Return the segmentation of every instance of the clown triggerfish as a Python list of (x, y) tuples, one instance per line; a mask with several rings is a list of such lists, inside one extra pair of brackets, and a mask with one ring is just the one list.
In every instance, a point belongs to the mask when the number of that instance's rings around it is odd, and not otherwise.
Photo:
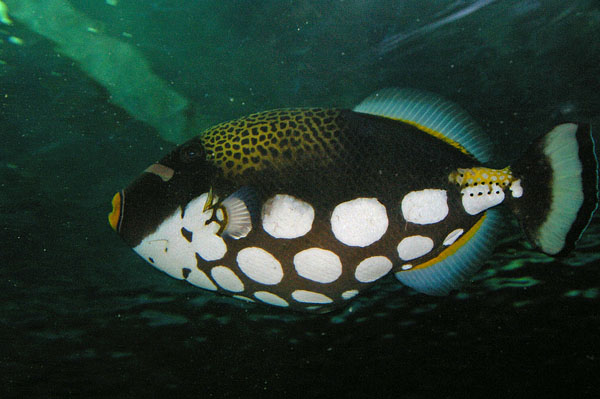
[(367, 98), (354, 109), (294, 108), (262, 112), (217, 125), (177, 148), (161, 160), (147, 168), (141, 176), (113, 198), (109, 224), (146, 261), (171, 276), (204, 289), (230, 295), (240, 299), (296, 309), (321, 312), (342, 305), (391, 272), (402, 283), (426, 294), (445, 295), (469, 279), (492, 249), (503, 218), (496, 206), (505, 202), (513, 212), (531, 243), (548, 255), (562, 255), (571, 250), (587, 226), (597, 206), (598, 166), (589, 124), (563, 123), (535, 141), (517, 162), (501, 170), (483, 166), (489, 159), (489, 141), (473, 120), (457, 106), (428, 93), (413, 90), (385, 89)]

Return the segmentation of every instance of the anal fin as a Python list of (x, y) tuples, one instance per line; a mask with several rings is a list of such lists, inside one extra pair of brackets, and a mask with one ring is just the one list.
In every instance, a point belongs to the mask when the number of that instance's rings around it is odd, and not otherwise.
[(473, 227), (435, 258), (423, 264), (415, 266), (409, 270), (400, 270), (395, 272), (395, 276), (399, 281), (421, 293), (440, 296), (448, 294), (451, 290), (459, 288), (462, 284), (478, 271), (482, 263), (491, 253), (501, 228), (501, 219), (502, 211), (497, 209), (488, 209)]

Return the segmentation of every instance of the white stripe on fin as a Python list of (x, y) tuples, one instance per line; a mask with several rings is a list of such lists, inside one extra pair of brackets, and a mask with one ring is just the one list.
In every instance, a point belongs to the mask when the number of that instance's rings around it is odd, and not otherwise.
[(454, 253), (427, 267), (403, 271), (395, 272), (396, 279), (419, 292), (431, 295), (446, 295), (452, 290), (458, 288), (480, 268), (482, 262), (491, 254), (500, 229), (502, 212), (497, 209), (488, 209), (485, 214), (483, 221), (477, 230), (473, 233), (469, 231), (444, 251), (455, 251)]
[(222, 233), (236, 239), (245, 238), (252, 229), (252, 222), (253, 216), (257, 215), (257, 200), (254, 191), (248, 187), (242, 187), (224, 200), (222, 204), (226, 211), (228, 219), (226, 228)]
[(480, 162), (488, 162), (491, 156), (491, 143), (489, 139), (473, 119), (459, 106), (432, 93), (411, 89), (385, 88), (371, 95), (354, 108), (355, 112), (371, 114), (412, 123), (438, 133), (463, 147)]
[[(557, 126), (545, 136), (543, 143), (543, 151), (552, 169), (551, 196), (551, 206), (545, 221), (539, 228), (538, 233), (535, 239), (536, 243), (545, 253), (553, 255), (557, 254), (565, 248), (567, 236), (577, 219), (581, 208), (584, 202), (584, 184), (582, 176), (583, 170), (582, 162), (579, 157), (580, 150), (576, 135), (579, 125), (568, 123)], [(591, 214), (589, 216), (575, 241), (579, 238), (591, 220)], [(597, 181), (593, 191), (597, 199)], [(597, 170), (597, 159), (594, 166)], [(595, 211), (597, 203), (591, 213)], [(590, 129), (589, 137), (592, 137)]]

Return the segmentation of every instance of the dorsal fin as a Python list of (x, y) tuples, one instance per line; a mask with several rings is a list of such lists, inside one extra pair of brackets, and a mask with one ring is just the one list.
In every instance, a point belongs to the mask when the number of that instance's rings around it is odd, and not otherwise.
[(484, 132), (470, 116), (459, 106), (432, 93), (411, 89), (385, 88), (371, 95), (354, 108), (355, 112), (366, 113), (403, 121), (417, 127), (423, 131), (447, 142), (464, 152), (473, 156), (481, 162), (489, 162), (491, 155), (491, 142)]

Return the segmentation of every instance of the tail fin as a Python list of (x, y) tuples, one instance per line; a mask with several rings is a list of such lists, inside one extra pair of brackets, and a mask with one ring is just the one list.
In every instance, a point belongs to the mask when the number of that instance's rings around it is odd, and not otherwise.
[(510, 168), (515, 179), (519, 179), (524, 193), (517, 198), (512, 198), (508, 201), (530, 241), (543, 252), (552, 255), (563, 255), (573, 249), (575, 244), (589, 223), (598, 205), (598, 164), (590, 124), (565, 123), (557, 126), (551, 131), (535, 141), (521, 159)]

